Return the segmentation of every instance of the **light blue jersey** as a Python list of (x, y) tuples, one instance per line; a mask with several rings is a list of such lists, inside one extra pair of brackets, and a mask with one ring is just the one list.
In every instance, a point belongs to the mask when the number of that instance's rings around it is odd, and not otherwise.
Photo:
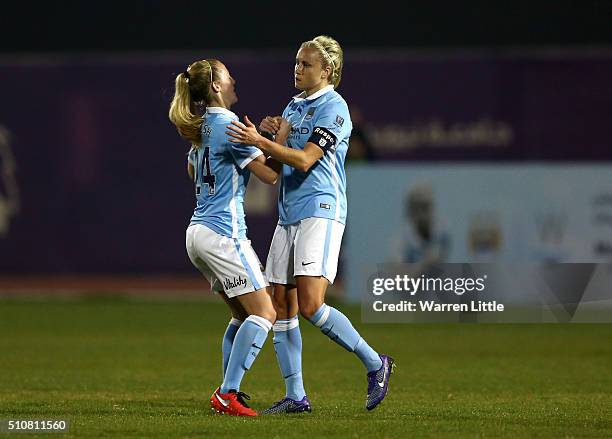
[(196, 150), (192, 149), (189, 153), (189, 162), (194, 166), (195, 174), (195, 189), (197, 203), (190, 224), (201, 224), (226, 237), (241, 239), (246, 239), (246, 233), (247, 229), (244, 216), (243, 201), (250, 174), (249, 170), (245, 168), (252, 160), (262, 154), (260, 150), (252, 146), (231, 143), (226, 131), (232, 120), (239, 120), (233, 112), (221, 107), (208, 107), (204, 119), (201, 130), (202, 134), (202, 146)]
[(305, 218), (316, 217), (332, 219), (344, 224), (346, 220), (347, 205), (346, 194), (346, 178), (344, 166), (352, 124), (346, 102), (330, 85), (307, 98), (294, 97), (284, 111), (283, 116), (293, 126), (286, 145), (292, 148), (303, 150), (307, 142), (315, 143), (324, 151), (324, 155), (305, 173), (284, 164), (279, 197), (279, 224), (284, 225), (294, 224)]

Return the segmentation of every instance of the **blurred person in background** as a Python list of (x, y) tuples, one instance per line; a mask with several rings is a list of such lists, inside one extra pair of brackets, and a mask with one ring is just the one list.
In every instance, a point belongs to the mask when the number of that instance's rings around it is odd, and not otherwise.
[[(274, 288), (274, 301), (278, 319), (274, 326), (274, 344), (281, 371), (285, 379), (286, 396), (263, 414), (309, 412), (311, 408), (302, 382), (301, 363), (302, 342), (297, 315), (298, 311), (332, 340), (347, 350), (356, 354), (366, 368), (368, 385), (365, 409), (372, 410), (385, 398), (393, 365), (393, 359), (372, 349), (342, 312), (324, 303), (327, 287), (334, 282), (346, 217), (346, 179), (344, 167), (352, 126), (348, 107), (342, 96), (335, 91), (341, 80), (343, 64), (343, 52), (337, 41), (327, 36), (319, 36), (302, 44), (297, 54), (294, 73), (295, 87), (302, 92), (292, 99), (280, 117), (266, 117), (259, 126), (261, 130), (276, 135), (275, 141), (261, 135), (253, 124), (245, 116), (245, 124), (235, 121), (228, 127), (235, 142), (259, 147), (268, 155), (283, 163), (281, 186), (279, 194), (279, 222), (275, 231), (266, 265), (266, 273)], [(286, 145), (277, 135), (285, 119), (291, 126), (291, 134)]]
[(572, 243), (572, 239), (567, 232), (569, 220), (569, 215), (565, 208), (561, 206), (547, 205), (542, 205), (537, 211), (533, 212), (533, 222), (536, 233), (537, 239), (531, 243), (531, 258), (537, 261), (561, 263), (570, 259)]
[[(247, 229), (244, 216), (243, 199), (251, 172), (265, 183), (275, 184), (281, 167), (276, 163), (267, 163), (261, 151), (255, 147), (230, 143), (225, 133), (227, 124), (238, 117), (229, 110), (237, 100), (234, 80), (223, 63), (215, 59), (195, 61), (175, 79), (175, 93), (169, 111), (169, 117), (182, 138), (190, 142), (192, 147), (188, 154), (188, 174), (195, 184), (196, 206), (186, 233), (187, 253), (192, 263), (209, 280), (212, 290), (218, 292), (229, 306), (232, 317), (222, 340), (223, 368), (223, 382), (213, 393), (210, 400), (213, 409), (220, 413), (239, 416), (258, 416), (246, 403), (247, 395), (240, 391), (241, 381), (259, 353), (277, 316), (266, 288), (269, 286), (261, 270), (261, 265), (246, 235)], [(206, 109), (201, 117), (195, 109), (199, 105)], [(289, 135), (287, 130), (276, 133), (279, 138)]]
[(503, 246), (503, 237), (502, 228), (498, 213), (494, 211), (482, 211), (475, 214), (471, 217), (468, 229), (468, 236), (467, 243), (472, 262), (494, 262), (498, 260)]
[(418, 264), (423, 267), (423, 271), (427, 267), (444, 262), (447, 258), (450, 250), (451, 240), (449, 234), (444, 228), (441, 220), (436, 216), (433, 189), (430, 183), (422, 183), (411, 187), (408, 191), (404, 204), (404, 220), (401, 232), (394, 236), (390, 246), (391, 250), (390, 262)]

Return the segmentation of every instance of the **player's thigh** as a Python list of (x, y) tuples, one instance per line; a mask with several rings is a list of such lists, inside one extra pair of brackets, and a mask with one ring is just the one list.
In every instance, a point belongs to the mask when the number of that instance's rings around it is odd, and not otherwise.
[(298, 311), (297, 289), (295, 285), (289, 284), (276, 284), (272, 283), (272, 299), (277, 315), (277, 319), (285, 319), (292, 318), (297, 315)]
[(297, 229), (297, 225), (277, 225), (272, 240), (266, 263), (266, 275), (267, 279), (270, 283), (283, 284), (290, 284), (294, 283), (293, 273), (294, 269), (293, 266), (294, 240)]
[(324, 218), (306, 218), (299, 223), (295, 238), (294, 263), (294, 276), (325, 277), (330, 283), (334, 282), (336, 276), (340, 249), (344, 229), (344, 225), (336, 221)]
[(218, 293), (223, 291), (221, 284), (211, 268), (207, 263), (200, 255), (200, 253), (197, 248), (196, 239), (197, 225), (193, 225), (188, 228), (186, 232), (186, 248), (188, 256), (193, 265), (197, 268), (208, 281), (211, 287), (211, 291)]
[(251, 245), (249, 240), (240, 240), (220, 235), (202, 225), (195, 235), (195, 250), (197, 254), (206, 264), (220, 281), (221, 286), (227, 297), (231, 298), (259, 290), (264, 290), (269, 286), (261, 270), (261, 264)]
[(270, 296), (265, 288), (263, 288), (258, 290), (236, 296), (234, 299), (238, 301), (248, 315), (255, 315), (267, 319), (272, 325), (276, 319), (276, 313)]

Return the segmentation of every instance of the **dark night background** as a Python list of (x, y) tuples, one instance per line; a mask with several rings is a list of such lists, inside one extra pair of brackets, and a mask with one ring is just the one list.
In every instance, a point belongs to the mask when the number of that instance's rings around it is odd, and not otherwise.
[(115, 1), (12, 2), (3, 6), (0, 18), (0, 51), (11, 53), (50, 51), (84, 51), (185, 50), (219, 48), (250, 49), (258, 48), (273, 49), (295, 48), (296, 43), (321, 33), (330, 33), (347, 48), (431, 48), (582, 45), (606, 45), (612, 41), (612, 1), (477, 2), (450, 2), (424, 1), (400, 3), (377, 3), (365, 7), (356, 3), (322, 2), (318, 3), (298, 2), (236, 2), (228, 3), (185, 0), (169, 2), (159, 1)]

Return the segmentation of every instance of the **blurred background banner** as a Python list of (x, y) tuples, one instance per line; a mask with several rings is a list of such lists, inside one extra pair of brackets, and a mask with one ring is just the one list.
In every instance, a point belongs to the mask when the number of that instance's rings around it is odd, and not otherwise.
[[(607, 166), (567, 167), (493, 166), (494, 162), (555, 161), (610, 161), (610, 122), (612, 118), (612, 50), (566, 50), (417, 52), (403, 51), (348, 51), (340, 91), (349, 103), (355, 126), (347, 163), (405, 161), (405, 166), (351, 169), (348, 180), (351, 197), (347, 241), (351, 247), (342, 260), (349, 264), (349, 280), (361, 262), (354, 238), (368, 229), (369, 256), (380, 263), (387, 254), (381, 250), (395, 234), (401, 234), (405, 195), (411, 184), (427, 181), (434, 185), (437, 213), (449, 223), (450, 260), (473, 260), (467, 240), (468, 229), (500, 228), (500, 256), (528, 259), (538, 252), (553, 252), (555, 258), (590, 261), (609, 256), (611, 168)], [(293, 50), (255, 54), (231, 49), (216, 52), (5, 56), (0, 59), (0, 170), (0, 272), (4, 274), (145, 273), (193, 273), (184, 249), (184, 233), (194, 204), (193, 190), (185, 172), (188, 146), (180, 140), (166, 116), (176, 77), (190, 62), (203, 57), (218, 57), (226, 63), (237, 82), (238, 104), (232, 109), (241, 117), (246, 113), (255, 121), (268, 114), (279, 114), (293, 94)], [(249, 235), (260, 258), (264, 261), (277, 218), (275, 189), (259, 185), (252, 178), (246, 209)], [(432, 167), (410, 164), (414, 160), (434, 162), (488, 161), (476, 167)]]
[(458, 263), (475, 262), (502, 263), (553, 262), (557, 263), (608, 262), (612, 261), (612, 164), (570, 165), (548, 164), (514, 165), (474, 164), (432, 165), (397, 164), (391, 165), (352, 166), (348, 174), (349, 208), (343, 259), (346, 263), (347, 298), (357, 302), (361, 297), (374, 265), (384, 263)]
[[(608, 128), (611, 117), (612, 86), (608, 78), (612, 75), (612, 51), (589, 54), (569, 52), (513, 52), (503, 55), (473, 53), (469, 54), (417, 56), (399, 53), (356, 60), (347, 59), (347, 72), (341, 86), (352, 108), (360, 110), (369, 125), (375, 159), (456, 160), (595, 160), (610, 158)], [(374, 79), (384, 71), (384, 82), (393, 86), (383, 99)]]

